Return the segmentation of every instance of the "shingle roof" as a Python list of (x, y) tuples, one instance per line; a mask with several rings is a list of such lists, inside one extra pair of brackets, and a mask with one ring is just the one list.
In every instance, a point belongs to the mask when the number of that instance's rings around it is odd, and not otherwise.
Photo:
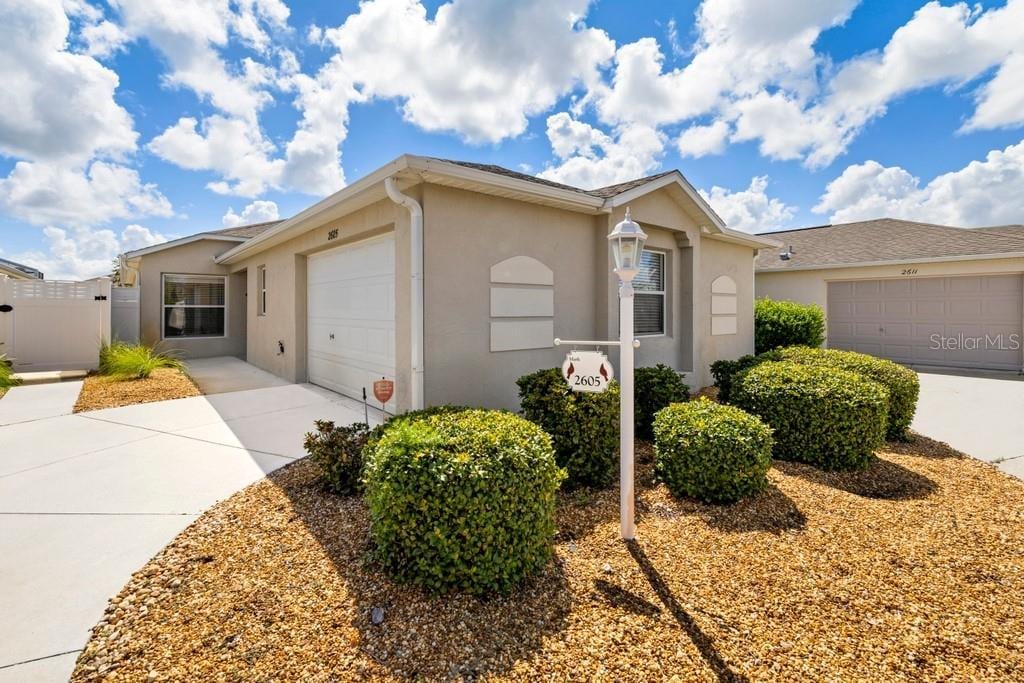
[(248, 238), (254, 237), (282, 222), (284, 222), (279, 220), (237, 226), (224, 229), (207, 231), (199, 234), (208, 234)]
[(1024, 253), (1024, 226), (999, 226), (988, 228), (962, 228), (887, 218), (850, 223), (762, 233), (793, 247), (794, 254), (787, 260), (782, 260), (777, 252), (763, 249), (756, 261), (756, 269), (783, 271), (787, 269), (935, 258), (1008, 253)]
[(675, 169), (632, 180), (595, 189), (584, 189), (552, 181), (539, 177), (519, 172), (497, 165), (438, 158), (436, 160), (457, 165), (540, 184), (556, 188), (588, 195), (603, 199), (607, 199), (677, 171)]

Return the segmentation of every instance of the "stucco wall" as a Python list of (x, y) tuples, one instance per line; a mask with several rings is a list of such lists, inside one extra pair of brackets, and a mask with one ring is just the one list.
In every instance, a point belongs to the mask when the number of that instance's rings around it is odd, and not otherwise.
[(162, 343), (165, 347), (179, 351), (185, 358), (195, 358), (228, 355), (244, 357), (246, 341), (246, 317), (245, 313), (246, 283), (243, 275), (232, 275), (227, 282), (226, 336), (222, 338), (197, 338), (193, 339), (171, 338), (161, 343), (163, 309), (161, 274), (218, 275), (230, 275), (229, 269), (213, 262), (216, 256), (237, 245), (237, 242), (217, 240), (202, 240), (141, 256), (139, 266), (140, 306), (140, 338), (143, 343), (150, 344)]
[[(807, 270), (787, 272), (761, 272), (756, 274), (756, 293), (759, 297), (819, 304), (825, 310), (827, 306), (827, 283), (831, 281), (915, 277), (920, 278), (965, 275), (1016, 273), (1024, 272), (1024, 258), (1009, 259), (969, 260), (927, 263), (913, 263), (877, 266)], [(917, 271), (912, 275), (903, 274), (907, 269)]]
[[(410, 404), (409, 385), (411, 364), (410, 357), (409, 214), (389, 200), (382, 200), (336, 220), (330, 220), (303, 234), (234, 265), (232, 269), (247, 271), (249, 291), (253, 292), (248, 305), (248, 327), (246, 353), (248, 362), (291, 381), (301, 382), (306, 380), (306, 272), (308, 256), (391, 231), (396, 232), (396, 390), (395, 399), (398, 410), (406, 410)], [(268, 303), (266, 316), (257, 315), (257, 267), (266, 266)], [(331, 230), (337, 230), (337, 238), (327, 239)], [(418, 196), (419, 188), (412, 188), (407, 194)], [(284, 353), (280, 352), (278, 342), (284, 343)]]
[(560, 366), (567, 348), (553, 348), (490, 352), (490, 266), (513, 256), (533, 257), (554, 271), (554, 336), (565, 338), (593, 338), (597, 332), (594, 283), (598, 277), (595, 255), (604, 237), (604, 218), (428, 184), (422, 197), (425, 215), (425, 293), (424, 338), (425, 400), (428, 405), (456, 403), (513, 409), (518, 408), (517, 377), (537, 369)]
[[(754, 250), (748, 247), (706, 238), (701, 243), (701, 262), (697, 288), (696, 322), (700, 339), (699, 354), (701, 361), (697, 376), (699, 386), (708, 386), (711, 382), (709, 367), (713, 362), (723, 359), (734, 359), (754, 351), (754, 322), (753, 317), (754, 295)], [(736, 334), (713, 335), (711, 327), (711, 289), (713, 280), (724, 275), (730, 277), (737, 285)]]

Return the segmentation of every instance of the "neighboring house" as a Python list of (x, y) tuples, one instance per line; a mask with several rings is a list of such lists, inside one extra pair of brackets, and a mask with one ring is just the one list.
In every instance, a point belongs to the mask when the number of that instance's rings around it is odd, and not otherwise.
[(757, 296), (820, 304), (827, 313), (829, 347), (858, 350), (909, 364), (1020, 371), (1024, 363), (1024, 225), (969, 229), (890, 219), (763, 233), (786, 244), (783, 250), (763, 251), (757, 259)]
[(753, 260), (759, 247), (777, 251), (778, 242), (728, 229), (677, 170), (588, 192), (498, 167), (405, 155), (283, 222), (248, 228), (257, 234), (246, 239), (219, 230), (127, 254), (142, 289), (142, 338), (151, 343), (162, 339), (193, 356), (233, 354), (291, 381), (307, 381), (359, 398), (380, 377), (395, 379), (395, 396), (387, 407), (391, 411), (447, 403), (513, 408), (518, 405), (515, 378), (537, 369), (559, 365), (567, 349), (553, 346), (553, 338), (592, 340), (618, 339), (617, 281), (606, 236), (629, 208), (649, 236), (636, 303), (637, 365), (664, 363), (685, 373), (694, 388), (709, 384), (709, 363), (753, 351)]
[(38, 269), (5, 259), (0, 258), (0, 275), (5, 275), (13, 279), (44, 279), (44, 274)]

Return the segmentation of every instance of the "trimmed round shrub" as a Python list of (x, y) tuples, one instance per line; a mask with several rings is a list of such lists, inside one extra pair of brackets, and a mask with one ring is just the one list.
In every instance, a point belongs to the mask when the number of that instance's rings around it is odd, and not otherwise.
[(365, 469), (366, 498), (377, 557), (392, 575), (436, 593), (456, 588), (477, 595), (509, 591), (543, 566), (551, 556), (555, 522), (555, 494), (566, 474), (556, 465), (550, 439), (538, 426), (509, 412), (484, 410), (467, 410), (399, 421), (386, 430), (367, 459)]
[(736, 407), (719, 404), (702, 397), (692, 402), (671, 405), (658, 412), (654, 422), (656, 474), (675, 496), (688, 496), (712, 503), (732, 503), (765, 489), (768, 485), (766, 473), (770, 467), (773, 442), (772, 430), (758, 418)]
[(795, 345), (815, 347), (821, 346), (825, 338), (825, 315), (820, 306), (812, 304), (802, 304), (790, 301), (778, 301), (764, 298), (755, 301), (755, 353), (759, 354), (776, 348)]
[(908, 430), (915, 412), (920, 390), (919, 378), (916, 372), (898, 363), (858, 352), (804, 347), (791, 347), (777, 350), (765, 355), (768, 359), (789, 361), (807, 365), (831, 367), (854, 372), (883, 385), (889, 390), (888, 427), (886, 437), (891, 440), (906, 440)]
[(436, 415), (442, 415), (470, 410), (470, 407), (447, 404), (433, 406), (417, 410), (409, 411), (391, 416), (381, 424), (370, 430), (364, 446), (364, 461), (370, 453), (374, 449), (386, 431), (392, 427), (402, 423)]
[(735, 405), (760, 417), (773, 428), (775, 443), (773, 453), (778, 459), (802, 461), (829, 470), (861, 469), (870, 463), (874, 452), (884, 441), (887, 423), (889, 392), (884, 386), (855, 373), (835, 368), (811, 366), (788, 362), (763, 362), (741, 374), (733, 380), (732, 399)]
[(635, 391), (635, 428), (637, 437), (650, 441), (653, 437), (653, 424), (655, 413), (671, 404), (687, 401), (689, 397), (689, 388), (675, 370), (662, 364), (651, 367), (637, 368), (634, 373)]
[(613, 381), (604, 393), (578, 393), (570, 390), (559, 369), (551, 368), (520, 377), (517, 381), (522, 414), (545, 430), (551, 437), (558, 465), (567, 471), (569, 486), (605, 487), (613, 482), (618, 471), (619, 411), (619, 385)]
[(357, 492), (360, 488), (363, 462), (363, 452), (369, 433), (367, 425), (363, 423), (354, 423), (348, 426), (336, 426), (333, 421), (316, 420), (315, 425), (316, 431), (305, 434), (304, 447), (310, 457), (320, 470), (320, 477), (327, 489), (337, 494), (349, 494)]

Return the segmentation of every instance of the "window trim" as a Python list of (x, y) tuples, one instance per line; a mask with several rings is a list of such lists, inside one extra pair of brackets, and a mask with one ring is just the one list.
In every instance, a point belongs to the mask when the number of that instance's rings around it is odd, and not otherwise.
[(257, 308), (257, 316), (263, 317), (267, 315), (267, 285), (266, 264), (257, 266), (257, 291), (258, 295)]
[[(166, 341), (218, 339), (224, 339), (228, 337), (229, 323), (229, 277), (225, 275), (193, 273), (161, 273), (160, 337), (161, 341)], [(224, 308), (224, 333), (220, 335), (183, 335), (170, 337), (166, 337), (165, 309), (169, 307), (175, 308)], [(189, 279), (190, 278), (218, 278), (222, 280), (224, 285), (224, 305), (180, 305), (166, 303), (166, 283), (168, 277)]]
[(659, 255), (661, 258), (661, 290), (643, 290), (634, 288), (634, 302), (637, 294), (654, 295), (661, 295), (662, 326), (662, 331), (639, 334), (635, 331), (636, 323), (636, 319), (634, 315), (634, 337), (638, 339), (645, 338), (667, 337), (668, 321), (668, 308), (667, 285), (668, 276), (667, 272), (668, 264), (668, 259), (667, 252), (654, 249), (648, 249), (645, 247), (641, 255), (641, 259), (646, 254)]

